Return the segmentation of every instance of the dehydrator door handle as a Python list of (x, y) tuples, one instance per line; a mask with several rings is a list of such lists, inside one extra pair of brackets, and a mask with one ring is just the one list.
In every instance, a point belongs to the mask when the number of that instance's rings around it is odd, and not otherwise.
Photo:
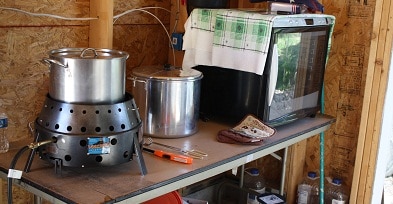
[(271, 68), (269, 78), (269, 94), (268, 92), (269, 100), (268, 102), (269, 106), (270, 106), (272, 102), (276, 86), (278, 73), (278, 53), (277, 44), (274, 44), (273, 49), (272, 55)]

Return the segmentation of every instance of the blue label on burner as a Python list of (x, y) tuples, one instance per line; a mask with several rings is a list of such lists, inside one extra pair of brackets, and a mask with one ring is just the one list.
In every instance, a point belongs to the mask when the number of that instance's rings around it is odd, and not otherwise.
[(96, 155), (103, 154), (109, 154), (110, 152), (110, 138), (106, 137), (98, 137), (96, 138), (88, 138), (88, 154)]

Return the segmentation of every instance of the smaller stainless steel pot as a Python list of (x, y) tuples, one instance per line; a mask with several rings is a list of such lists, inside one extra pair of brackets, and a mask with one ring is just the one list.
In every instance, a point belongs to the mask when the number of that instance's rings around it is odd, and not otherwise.
[(148, 67), (140, 67), (132, 69), (132, 75), (128, 78), (133, 82), (132, 91), (136, 104), (139, 108), (140, 115), (143, 121), (143, 133), (152, 137), (173, 138), (188, 136), (197, 132), (198, 128), (197, 124), (199, 116), (200, 86), (202, 77), (202, 73), (196, 70), (182, 70), (171, 67), (157, 66), (152, 66)]
[(64, 102), (82, 104), (111, 104), (123, 101), (125, 97), (125, 81), (126, 61), (129, 56), (128, 53), (121, 51), (106, 49), (80, 48), (63, 48), (49, 51), (49, 58), (44, 58), (43, 62), (49, 64), (50, 70), (49, 96), (54, 99)]

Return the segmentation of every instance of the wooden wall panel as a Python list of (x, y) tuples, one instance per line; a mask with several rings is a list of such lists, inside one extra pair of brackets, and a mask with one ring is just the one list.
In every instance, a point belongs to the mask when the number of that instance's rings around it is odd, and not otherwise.
[[(67, 0), (50, 0), (44, 1), (22, 0), (4, 0), (0, 2), (0, 7), (5, 7), (19, 9), (24, 11), (33, 13), (38, 14), (49, 14), (67, 17), (84, 18), (89, 17), (89, 0), (78, 0), (71, 3)], [(0, 26), (4, 26), (8, 27), (15, 26), (37, 26), (41, 27), (43, 26), (66, 25), (89, 25), (89, 21), (78, 21), (62, 20), (60, 19), (42, 16), (33, 17), (24, 13), (1, 9), (0, 10)]]
[[(47, 90), (49, 73), (48, 67), (40, 62), (43, 57), (47, 57), (47, 51), (64, 47), (88, 47), (89, 27), (85, 22), (72, 21), (72, 25), (66, 25), (58, 26), (59, 21), (44, 17), (34, 17), (7, 10), (0, 10), (0, 39), (2, 43), (0, 49), (1, 58), (0, 63), (0, 103), (0, 111), (8, 114), (10, 118), (9, 134), (12, 141), (28, 135), (27, 122), (33, 120), (39, 112)], [(114, 48), (130, 52), (130, 57), (127, 63), (127, 70), (140, 65), (159, 64), (167, 63), (167, 53), (161, 51), (168, 48), (168, 39), (163, 28), (156, 19), (149, 15), (141, 17), (141, 13), (135, 12), (120, 17), (115, 23), (114, 30)], [(30, 12), (48, 13), (72, 17), (73, 13), (77, 17), (89, 17), (88, 14), (81, 14), (80, 11), (88, 11), (89, 4), (84, 1), (78, 1), (74, 4), (58, 2), (47, 2), (43, 5), (37, 6), (35, 1), (36, 7), (30, 7), (28, 2), (12, 1), (1, 3), (1, 7), (12, 7), (20, 9), (25, 9)], [(116, 15), (134, 7), (139, 9), (139, 5), (135, 0), (131, 6), (124, 2), (120, 2), (121, 8), (116, 4), (115, 9)], [(153, 13), (157, 14), (167, 29), (169, 24), (169, 13), (160, 9), (153, 9)], [(155, 1), (150, 2), (143, 1), (140, 5), (149, 6), (158, 6), (169, 9), (169, 2)], [(67, 11), (63, 13), (59, 11), (63, 9)]]
[[(184, 25), (188, 17), (186, 4), (181, 2), (180, 0), (171, 0), (171, 10), (173, 13), (170, 18), (170, 30), (178, 33), (184, 33), (185, 31)], [(168, 51), (169, 54), (168, 59), (169, 63), (177, 67), (181, 67), (184, 55), (184, 51), (180, 50), (181, 51), (175, 50), (174, 50), (170, 47)]]
[(139, 66), (154, 65), (163, 65), (166, 61), (168, 56), (166, 52), (163, 53), (160, 49), (164, 49), (168, 48), (168, 39), (163, 28), (159, 25), (139, 25), (135, 26), (123, 25), (115, 26), (114, 35), (114, 49), (122, 50), (128, 52), (130, 56), (127, 61), (127, 68), (131, 69)]
[[(363, 97), (371, 38), (371, 30), (373, 23), (373, 14), (375, 5), (375, 1), (357, 1), (353, 0), (347, 1), (325, 0), (320, 1), (325, 7), (325, 14), (330, 14), (336, 16), (336, 23), (334, 29), (332, 40), (332, 45), (325, 74), (325, 113), (334, 116), (337, 120), (330, 130), (325, 133), (325, 177), (338, 177), (342, 178), (346, 189), (350, 192), (354, 172), (358, 137), (362, 111), (363, 101)], [(303, 178), (307, 171), (313, 170), (317, 170), (320, 162), (319, 157), (319, 137), (314, 137), (307, 140)], [(292, 195), (297, 192), (288, 186), (288, 195)], [(294, 201), (294, 196), (290, 196), (291, 202)]]
[(75, 26), (59, 27), (18, 27), (0, 28), (0, 38), (1, 42), (7, 42), (0, 45), (1, 54), (0, 67), (0, 104), (0, 111), (7, 113), (10, 123), (9, 122), (8, 135), (12, 141), (29, 136), (27, 125), (30, 122), (34, 121), (42, 106), (45, 96), (48, 91), (48, 83), (49, 71), (48, 66), (42, 63), (41, 59), (48, 56), (47, 52), (52, 49), (56, 49), (64, 46), (73, 47), (83, 47), (87, 46), (87, 41), (88, 27), (84, 26)]
[[(151, 9), (146, 9), (146, 11), (150, 12), (158, 17), (165, 25), (169, 26), (169, 20), (171, 15), (175, 15), (174, 13), (170, 14), (167, 10), (169, 10), (170, 10), (170, 0), (148, 0), (144, 1), (140, 0), (127, 1), (121, 0), (114, 0), (114, 16), (121, 14), (132, 9), (144, 8), (149, 7), (158, 7), (165, 8), (165, 10), (157, 8)], [(158, 24), (158, 21), (153, 17), (145, 12), (139, 11), (134, 11), (121, 17), (115, 21), (115, 25), (122, 24)]]
[[(332, 45), (326, 70), (325, 83), (325, 113), (336, 117), (337, 121), (325, 135), (325, 176), (332, 177), (341, 177), (344, 181), (347, 190), (350, 190), (353, 175), (357, 149), (357, 144), (362, 112), (363, 101), (368, 64), (368, 58), (370, 50), (370, 42), (373, 37), (371, 32), (374, 19), (374, 12), (377, 0), (349, 0), (345, 1), (335, 0), (319, 0), (325, 7), (325, 14), (330, 14), (336, 16), (336, 23), (334, 29), (332, 40)], [(304, 161), (304, 169), (298, 166), (303, 172), (303, 176), (310, 170), (317, 170), (319, 167), (319, 137), (314, 137), (309, 139), (303, 147), (297, 147), (292, 153), (293, 164)], [(247, 0), (236, 0), (231, 2), (231, 7), (252, 8), (264, 8), (260, 3), (251, 3)], [(299, 169), (295, 170), (293, 165), (289, 165), (289, 172), (296, 172), (288, 176), (299, 182)], [(301, 158), (295, 158), (300, 152), (302, 148), (307, 149), (305, 153), (305, 161)], [(288, 193), (293, 195), (290, 202), (293, 202), (295, 190), (292, 183)]]
[[(371, 38), (371, 31), (373, 23), (373, 14), (375, 5), (375, 1), (368, 1), (366, 5), (363, 1), (357, 1), (353, 0), (349, 1), (327, 1), (323, 1), (325, 8), (325, 13), (336, 16), (336, 22), (332, 40), (333, 44), (326, 69), (325, 84), (325, 107), (326, 113), (335, 116), (337, 121), (332, 130), (325, 135), (326, 141), (325, 150), (326, 154), (325, 171), (327, 177), (338, 177), (342, 178), (348, 191), (350, 191), (354, 169), (356, 154), (360, 122), (362, 110), (363, 97)], [(314, 152), (308, 151), (307, 155), (312, 156), (316, 156)], [(315, 146), (317, 143), (310, 143), (308, 145)], [(306, 164), (307, 167), (313, 164)]]
[(364, 94), (363, 109), (357, 150), (357, 154), (355, 166), (354, 178), (352, 184), (351, 203), (371, 203), (371, 197), (376, 197), (384, 195), (375, 195), (373, 187), (376, 170), (377, 158), (380, 140), (381, 126), (384, 106), (391, 104), (385, 104), (385, 97), (389, 70), (391, 66), (391, 55), (393, 43), (393, 35), (392, 31), (393, 23), (393, 11), (392, 13), (393, 3), (389, 0), (381, 0), (376, 2), (374, 18), (374, 24), (372, 28), (372, 34), (366, 83)]
[[(336, 24), (333, 35), (333, 43), (326, 72), (325, 85), (325, 112), (336, 117), (338, 122), (325, 134), (326, 170), (326, 176), (339, 176), (343, 178), (347, 187), (351, 184), (356, 155), (358, 138), (364, 93), (371, 39), (375, 5), (377, 0), (349, 0), (345, 1), (335, 0), (319, 0), (325, 7), (325, 13), (336, 16)], [(0, 112), (6, 112), (10, 118), (9, 134), (12, 141), (28, 136), (27, 123), (34, 120), (40, 110), (47, 90), (49, 73), (47, 67), (40, 62), (42, 58), (47, 56), (47, 51), (63, 47), (88, 47), (89, 21), (72, 21), (55, 19), (47, 17), (33, 17), (17, 12), (0, 9), (0, 43), (0, 73)], [(164, 50), (168, 50), (168, 41), (163, 29), (156, 19), (147, 14), (140, 12), (132, 12), (116, 20), (114, 26), (113, 48), (130, 52), (130, 57), (127, 61), (127, 69), (128, 75), (132, 68), (143, 65), (162, 64), (172, 59)], [(76, 1), (58, 0), (35, 1), (31, 0), (4, 0), (0, 2), (0, 7), (12, 7), (36, 13), (47, 13), (70, 17), (89, 17), (90, 0), (80, 0)], [(128, 1), (116, 0), (114, 4), (114, 16), (130, 9), (151, 6), (160, 6), (168, 9), (173, 8), (175, 0), (170, 1), (152, 0), (145, 1), (139, 0)], [(318, 137), (308, 139), (304, 171), (313, 170), (319, 165), (319, 142)], [(167, 29), (171, 30), (169, 23), (170, 17), (169, 13), (161, 9), (150, 10), (162, 20)], [(238, 0), (237, 5), (244, 7), (259, 7), (258, 3), (250, 5), (247, 0)], [(179, 23), (177, 31), (182, 32), (184, 18)], [(178, 57), (175, 65), (181, 64)], [(181, 6), (183, 13), (185, 7)]]
[[(37, 17), (14, 11), (0, 8), (0, 56), (0, 112), (5, 112), (9, 117), (9, 123), (8, 134), (12, 142), (22, 138), (31, 137), (27, 127), (28, 123), (34, 121), (41, 109), (48, 90), (49, 74), (48, 66), (40, 62), (42, 58), (47, 57), (47, 51), (64, 47), (87, 47), (89, 42), (89, 21), (76, 21), (57, 19), (49, 17)], [(127, 74), (135, 67), (142, 65), (154, 65), (167, 63), (168, 53), (161, 50), (168, 50), (168, 39), (161, 24), (152, 16), (141, 12), (135, 11), (121, 17), (114, 21), (113, 32), (113, 48), (129, 52), (130, 56), (127, 62)], [(22, 0), (4, 0), (0, 2), (0, 7), (14, 8), (34, 13), (52, 14), (71, 18), (90, 18), (90, 0), (84, 0), (69, 1), (65, 0), (48, 0), (44, 1)], [(154, 0), (135, 0), (131, 1), (115, 0), (113, 14), (117, 15), (132, 9), (150, 6), (162, 7), (168, 10), (170, 9), (170, 1)], [(162, 9), (149, 9), (148, 11), (157, 16), (162, 22), (165, 28), (169, 29), (170, 14)], [(15, 203), (32, 203), (31, 195), (25, 196), (21, 191), (14, 193)], [(6, 203), (6, 196), (1, 196), (0, 203)], [(1, 195), (5, 195), (6, 188), (1, 188)], [(4, 187), (6, 182), (0, 182), (0, 186)], [(15, 198), (21, 194), (21, 199)]]

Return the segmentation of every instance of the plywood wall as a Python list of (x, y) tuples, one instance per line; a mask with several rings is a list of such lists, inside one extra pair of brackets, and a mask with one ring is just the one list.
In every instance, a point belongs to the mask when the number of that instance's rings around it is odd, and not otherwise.
[[(47, 51), (64, 47), (87, 47), (89, 38), (89, 21), (62, 20), (49, 17), (37, 17), (10, 10), (0, 9), (0, 38), (1, 42), (0, 49), (0, 111), (8, 114), (10, 120), (9, 135), (11, 140), (16, 140), (28, 136), (27, 126), (28, 122), (33, 121), (39, 112), (43, 101), (48, 89), (49, 68), (41, 62), (41, 59), (48, 56)], [(131, 55), (127, 61), (127, 71), (140, 65), (163, 64), (167, 62), (167, 53), (161, 51), (168, 48), (168, 38), (163, 27), (152, 16), (136, 11), (123, 16), (116, 20), (114, 24), (114, 31), (113, 48), (127, 52)], [(0, 7), (15, 8), (37, 14), (41, 13), (57, 15), (65, 17), (85, 18), (89, 17), (89, 0), (82, 0), (73, 2), (52, 0), (54, 1), (1, 1)], [(131, 9), (152, 6), (170, 9), (170, 2), (156, 1), (118, 1), (114, 3), (114, 15), (120, 14)], [(161, 9), (148, 10), (156, 15), (168, 29), (170, 13)]]
[[(372, 38), (370, 48), (366, 82), (365, 86), (363, 107), (359, 133), (356, 162), (355, 163), (355, 170), (352, 184), (351, 199), (351, 203), (365, 203), (370, 202), (372, 197), (373, 201), (382, 196), (382, 192), (375, 190), (376, 188), (382, 190), (382, 186), (372, 186), (378, 183), (382, 183), (380, 179), (384, 177), (385, 169), (376, 167), (376, 165), (381, 165), (380, 159), (378, 158), (379, 146), (384, 137), (390, 137), (390, 135), (381, 135), (382, 122), (385, 114), (383, 111), (385, 106), (389, 106), (391, 104), (386, 104), (385, 97), (387, 89), (388, 77), (391, 70), (391, 55), (393, 43), (393, 33), (391, 28), (393, 27), (393, 3), (389, 0), (378, 0), (375, 5), (374, 20), (372, 31)], [(377, 168), (383, 171), (378, 172)], [(382, 175), (375, 175), (378, 173)]]
[[(89, 21), (64, 20), (50, 17), (33, 16), (3, 8), (0, 13), (0, 112), (5, 112), (9, 117), (8, 135), (11, 141), (18, 140), (22, 138), (31, 137), (27, 127), (28, 123), (34, 121), (40, 111), (48, 90), (49, 68), (41, 62), (41, 58), (47, 57), (47, 51), (64, 47), (87, 47), (89, 43)], [(125, 51), (130, 54), (127, 64), (127, 75), (133, 67), (143, 65), (153, 65), (167, 63), (168, 53), (161, 50), (168, 50), (168, 38), (162, 25), (153, 16), (136, 11), (121, 17), (114, 22), (113, 29), (113, 49)], [(48, 0), (44, 1), (22, 0), (4, 0), (0, 2), (0, 7), (14, 8), (37, 14), (50, 14), (64, 17), (81, 18), (89, 17), (90, 0), (84, 0), (71, 1), (65, 0)], [(170, 1), (152, 0), (114, 0), (114, 15), (120, 14), (131, 9), (146, 7), (160, 7), (170, 10)], [(169, 12), (159, 9), (147, 10), (157, 16), (163, 23), (168, 30), (170, 16)], [(0, 203), (5, 203), (5, 197), (1, 196)], [(4, 195), (5, 187), (1, 194)]]
[[(337, 18), (332, 38), (332, 45), (326, 70), (325, 81), (325, 113), (334, 116), (337, 120), (330, 130), (325, 133), (325, 177), (338, 177), (343, 179), (346, 190), (350, 193), (353, 178), (357, 149), (359, 131), (362, 112), (363, 101), (370, 48), (370, 43), (373, 37), (371, 32), (373, 25), (374, 12), (376, 1), (372, 0), (365, 1), (361, 0), (337, 1), (339, 0), (325, 0), (320, 1), (325, 7), (325, 13), (333, 15)], [(303, 175), (310, 170), (318, 170), (319, 166), (319, 155), (320, 151), (319, 144), (319, 137), (314, 137), (309, 139), (306, 145), (305, 161)], [(292, 187), (291, 197), (292, 201), (295, 199), (294, 194), (296, 193)]]
[[(325, 13), (336, 16), (336, 25), (334, 29), (332, 47), (326, 71), (325, 86), (325, 112), (337, 118), (337, 122), (325, 135), (325, 170), (326, 176), (341, 176), (349, 189), (352, 179), (355, 161), (364, 89), (370, 48), (371, 33), (376, 0), (319, 0), (325, 7)], [(10, 121), (8, 133), (12, 141), (30, 136), (26, 125), (35, 119), (41, 108), (43, 101), (48, 90), (49, 69), (39, 61), (46, 56), (47, 51), (63, 47), (88, 47), (89, 33), (89, 22), (61, 20), (47, 17), (36, 17), (13, 11), (0, 9), (0, 66), (0, 112), (5, 112), (9, 115)], [(161, 52), (168, 49), (168, 42), (167, 37), (162, 27), (155, 19), (148, 15), (140, 12), (133, 12), (122, 17), (115, 21), (114, 30), (113, 49), (126, 51), (131, 55), (127, 62), (127, 73), (133, 68), (142, 65), (162, 64), (173, 59), (168, 52)], [(48, 0), (44, 1), (20, 0), (4, 0), (0, 2), (0, 7), (7, 7), (16, 8), (35, 13), (46, 13), (70, 17), (89, 17), (90, 0), (67, 1), (63, 0)], [(175, 0), (170, 1), (152, 0), (134, 0), (130, 1), (114, 0), (114, 16), (130, 9), (151, 6), (158, 6), (173, 10)], [(304, 171), (319, 169), (319, 137), (314, 137), (306, 143), (306, 154)], [(169, 29), (170, 16), (167, 12), (160, 9), (153, 9), (152, 12), (160, 18)], [(231, 6), (250, 7), (259, 7), (259, 4), (251, 4), (246, 0), (230, 0)], [(184, 16), (180, 19), (178, 28), (181, 33), (184, 20)], [(177, 66), (181, 65), (181, 60), (182, 51), (176, 59)]]
[[(332, 46), (326, 70), (325, 81), (325, 113), (336, 117), (336, 122), (329, 131), (325, 132), (325, 177), (337, 177), (342, 178), (346, 189), (350, 193), (354, 172), (359, 132), (362, 113), (363, 99), (364, 95), (370, 48), (370, 43), (373, 38), (372, 33), (376, 0), (370, 0), (366, 1), (360, 0), (338, 1), (336, 0), (325, 0), (319, 1), (325, 5), (325, 14), (330, 14), (336, 16), (336, 23), (333, 34), (332, 41)], [(318, 169), (319, 165), (319, 137), (314, 137), (308, 140), (306, 148), (306, 157), (303, 175), (308, 171)]]
[[(364, 91), (370, 46), (375, 4), (375, 0), (362, 1), (357, 0), (343, 1), (327, 1), (323, 1), (325, 8), (325, 13), (336, 16), (336, 23), (333, 35), (333, 44), (326, 69), (325, 84), (325, 107), (326, 113), (335, 116), (337, 121), (331, 130), (326, 134), (326, 176), (333, 176), (342, 178), (349, 191), (352, 181), (361, 116)], [(308, 148), (307, 155), (314, 157), (318, 154), (312, 148)], [(309, 159), (306, 165), (310, 167), (314, 165)], [(318, 144), (317, 141), (310, 141), (309, 145)]]
[[(372, 33), (376, 0), (351, 0), (347, 1), (331, 0), (322, 0), (318, 2), (323, 4), (325, 8), (324, 13), (336, 16), (336, 22), (332, 38), (332, 45), (326, 70), (325, 81), (325, 113), (334, 116), (337, 120), (330, 130), (325, 132), (325, 169), (325, 177), (338, 177), (343, 179), (346, 190), (350, 193), (353, 178), (357, 149), (359, 131), (362, 112), (363, 101), (370, 48), (370, 43), (373, 38)], [(308, 139), (307, 143), (301, 143), (297, 144), (290, 149), (288, 171), (290, 175), (286, 178), (288, 182), (286, 190), (288, 203), (294, 203), (296, 196), (296, 186), (306, 174), (310, 170), (318, 172), (320, 163), (320, 138), (317, 136)], [(239, 5), (250, 6), (250, 2), (239, 0)], [(259, 4), (251, 4), (251, 6), (256, 8), (261, 7)], [(303, 171), (298, 173), (297, 169), (301, 169)], [(304, 164), (304, 168), (299, 167)], [(298, 158), (300, 154), (302, 158)]]
[[(342, 178), (348, 191), (350, 191), (354, 170), (363, 102), (369, 53), (370, 51), (370, 42), (373, 37), (371, 31), (373, 26), (374, 12), (376, 4), (376, 0), (318, 0), (324, 5), (325, 9), (324, 13), (336, 16), (336, 22), (332, 38), (332, 46), (326, 70), (325, 83), (325, 113), (335, 117), (338, 121), (325, 134), (325, 177), (338, 177)], [(290, 175), (292, 187), (287, 187), (289, 199), (288, 202), (293, 203), (295, 198), (296, 190), (296, 185), (309, 170), (318, 171), (320, 163), (319, 155), (320, 151), (319, 145), (320, 141), (317, 136), (310, 139), (305, 143), (299, 144), (291, 149), (289, 155), (291, 164), (289, 168), (300, 168), (301, 172), (289, 169), (289, 171), (297, 175)], [(230, 7), (249, 8), (263, 8), (263, 5), (259, 3), (251, 3), (247, 0), (230, 0)], [(303, 168), (298, 167), (304, 164)], [(302, 158), (298, 158), (300, 154)]]

